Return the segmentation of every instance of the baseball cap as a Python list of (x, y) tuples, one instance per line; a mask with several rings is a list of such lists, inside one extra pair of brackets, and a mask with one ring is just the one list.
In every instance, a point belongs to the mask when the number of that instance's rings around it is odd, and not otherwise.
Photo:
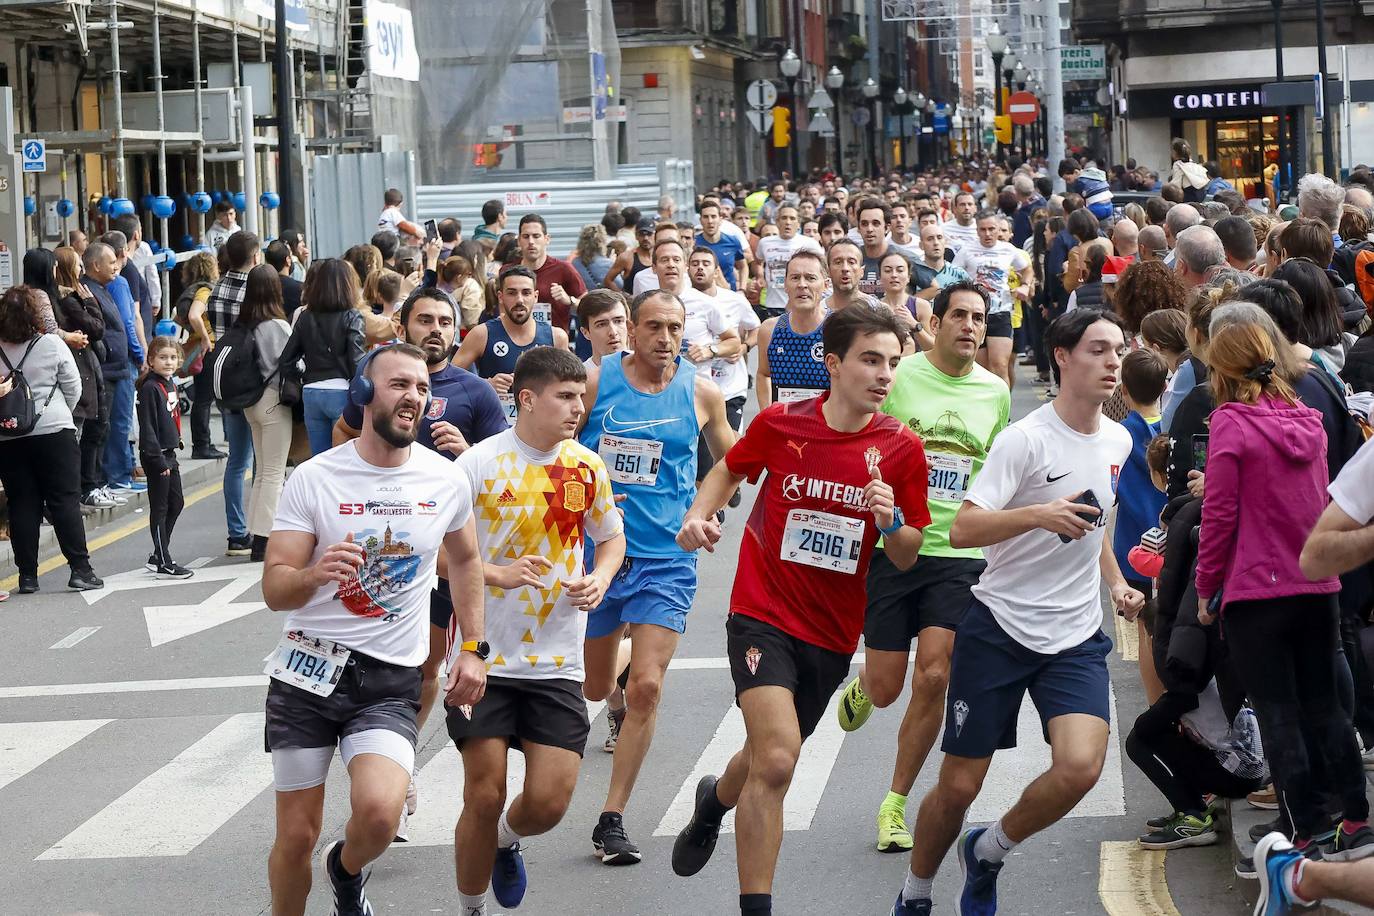
[(652, 232), (656, 228), (657, 222), (656, 218), (649, 216), (645, 216), (640, 219), (636, 225), (636, 233), (645, 232)]

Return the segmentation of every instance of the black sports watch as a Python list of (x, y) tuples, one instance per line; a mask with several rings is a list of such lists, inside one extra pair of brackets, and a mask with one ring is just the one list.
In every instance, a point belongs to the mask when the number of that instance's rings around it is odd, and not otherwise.
[(460, 651), (468, 651), (472, 652), (484, 661), (488, 660), (490, 653), (490, 646), (488, 642), (484, 640), (469, 640), (463, 642), (460, 646)]

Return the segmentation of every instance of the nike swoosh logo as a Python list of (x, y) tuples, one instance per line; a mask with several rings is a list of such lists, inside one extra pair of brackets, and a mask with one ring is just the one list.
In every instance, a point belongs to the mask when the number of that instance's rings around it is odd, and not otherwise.
[(1052, 476), (1047, 473), (1046, 479), (1048, 483), (1053, 483), (1064, 478), (1068, 476), (1072, 472), (1064, 472), (1066, 473), (1056, 476)]
[(618, 420), (614, 416), (614, 406), (603, 417), (603, 432), (620, 433), (644, 430), (667, 424), (678, 422), (678, 418), (669, 418), (653, 420), (641, 420), (628, 423)]

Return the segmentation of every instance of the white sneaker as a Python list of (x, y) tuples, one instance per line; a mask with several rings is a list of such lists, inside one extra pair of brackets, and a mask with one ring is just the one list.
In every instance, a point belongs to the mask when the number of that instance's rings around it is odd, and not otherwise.
[(407, 815), (412, 815), (416, 812), (418, 805), (418, 793), (413, 775), (407, 790), (405, 807)]
[(606, 711), (609, 729), (609, 733), (603, 744), (603, 750), (607, 753), (614, 753), (618, 742), (618, 736), (626, 714), (626, 709), (614, 710), (608, 705)]
[(100, 488), (97, 492), (105, 499), (110, 501), (116, 505), (125, 505), (129, 501), (127, 497), (114, 493), (108, 485)]
[(408, 814), (406, 806), (403, 805), (399, 822), (396, 831), (394, 842), (408, 842)]
[(1362, 751), (1362, 759), (1363, 765), (1366, 770), (1374, 770), (1374, 745)]

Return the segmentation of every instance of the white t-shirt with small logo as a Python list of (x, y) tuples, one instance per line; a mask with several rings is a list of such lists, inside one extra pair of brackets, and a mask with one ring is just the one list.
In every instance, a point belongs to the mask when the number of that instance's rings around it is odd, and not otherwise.
[(1011, 311), (1010, 275), (1013, 270), (1025, 277), (1030, 267), (1030, 257), (1022, 250), (1005, 241), (997, 240), (992, 247), (985, 247), (978, 241), (960, 248), (953, 262), (953, 266), (964, 270), (989, 297), (992, 303), (989, 314)]
[(796, 252), (804, 249), (813, 251), (824, 258), (824, 253), (819, 243), (807, 236), (799, 234), (790, 239), (784, 239), (779, 236), (773, 236), (760, 240), (756, 253), (763, 266), (764, 279), (766, 286), (765, 305), (771, 310), (786, 308), (788, 299), (784, 287), (787, 265), (790, 259)]
[[(726, 327), (739, 333), (741, 339), (748, 332), (758, 328), (760, 323), (756, 313), (743, 294), (717, 287), (713, 298), (724, 319)], [(726, 400), (746, 394), (748, 389), (748, 370), (745, 358), (741, 357), (733, 361), (724, 358), (713, 360), (710, 367), (710, 377), (720, 388)]]
[(446, 535), (463, 527), (472, 516), (473, 497), (467, 481), (445, 457), (413, 444), (407, 462), (395, 468), (375, 467), (357, 455), (356, 439), (329, 450), (298, 466), (283, 488), (273, 530), (313, 533), (317, 543), (309, 563), (316, 563), (330, 546), (351, 536), (368, 553), (362, 569), (344, 586), (331, 582), (317, 590), (306, 604), (286, 615), (284, 631), (299, 630), (392, 664), (418, 667), (428, 655), (430, 594), (437, 580), (437, 556)]

